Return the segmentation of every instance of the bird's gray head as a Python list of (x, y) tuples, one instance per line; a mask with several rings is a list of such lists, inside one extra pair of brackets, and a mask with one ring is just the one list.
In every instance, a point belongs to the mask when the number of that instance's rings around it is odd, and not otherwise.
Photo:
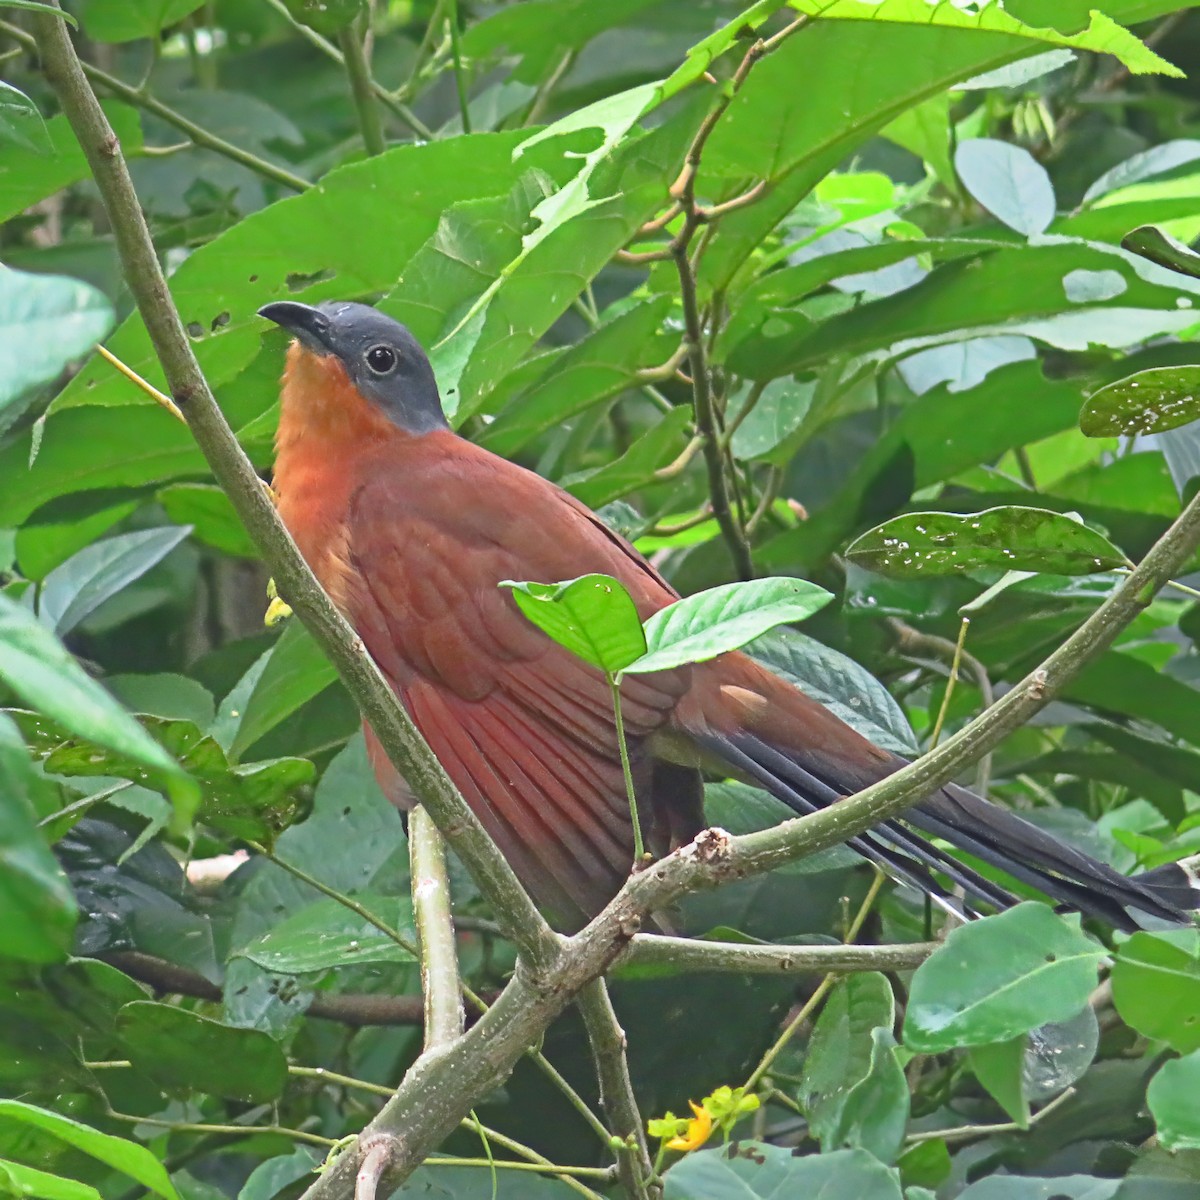
[(319, 355), (337, 357), (357, 391), (406, 432), (419, 434), (447, 427), (432, 367), (423, 349), (405, 326), (366, 304), (328, 300), (315, 306), (292, 301), (278, 301), (262, 306), (257, 313), (291, 332), (306, 349)]

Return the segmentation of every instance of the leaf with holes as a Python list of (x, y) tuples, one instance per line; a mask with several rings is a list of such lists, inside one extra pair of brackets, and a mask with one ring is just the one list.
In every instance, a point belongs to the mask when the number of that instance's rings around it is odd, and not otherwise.
[(1132, 436), (1144, 433), (1157, 433), (1178, 428), (1200, 418), (1200, 365), (1182, 365), (1150, 368), (1100, 388), (1087, 397), (1080, 414), (1080, 428), (1087, 437)]
[(896, 517), (859, 536), (846, 550), (846, 558), (857, 565), (895, 578), (908, 579), (961, 573), (984, 567), (1062, 575), (1085, 575), (1126, 566), (1126, 556), (1101, 534), (1057, 511), (1017, 506), (1003, 506), (972, 514), (918, 512)]

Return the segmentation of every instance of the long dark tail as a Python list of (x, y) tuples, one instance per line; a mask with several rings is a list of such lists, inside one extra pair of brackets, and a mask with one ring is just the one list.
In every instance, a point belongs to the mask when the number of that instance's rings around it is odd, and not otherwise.
[[(1127, 877), (1016, 815), (952, 783), (908, 811), (902, 819), (892, 819), (848, 842), (854, 849), (894, 877), (926, 893), (942, 906), (976, 912), (979, 905), (1002, 910), (1018, 901), (1012, 893), (936, 845), (929, 837), (943, 840), (1037, 890), (1053, 900), (1128, 931), (1141, 927), (1134, 913), (1174, 923), (1191, 923), (1191, 912), (1200, 907), (1199, 858)], [(705, 734), (698, 739), (711, 751), (801, 815), (823, 808), (906, 765), (903, 759), (871, 747), (870, 760), (848, 762), (844, 754), (778, 748), (754, 733), (743, 730), (733, 734)], [(964, 906), (954, 895), (957, 888), (967, 900)]]

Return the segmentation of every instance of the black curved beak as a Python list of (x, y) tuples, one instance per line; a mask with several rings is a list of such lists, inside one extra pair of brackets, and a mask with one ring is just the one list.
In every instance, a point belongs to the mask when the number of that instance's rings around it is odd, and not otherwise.
[(330, 342), (331, 324), (329, 318), (315, 307), (294, 301), (279, 301), (267, 304), (258, 310), (258, 315), (274, 322), (293, 334), (308, 348), (320, 354), (332, 353)]

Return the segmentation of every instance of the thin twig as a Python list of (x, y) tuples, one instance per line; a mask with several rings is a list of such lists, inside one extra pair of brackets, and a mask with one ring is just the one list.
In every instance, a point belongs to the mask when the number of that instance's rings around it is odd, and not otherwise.
[[(372, 93), (379, 102), (383, 104), (418, 137), (428, 141), (434, 140), (435, 135), (406, 104), (396, 98), (372, 76), (369, 81)], [(267, 0), (265, 1), (290, 23), (296, 31), (316, 48), (344, 69), (345, 57), (337, 46), (310, 27), (295, 19), (282, 0)]]
[[(761, 1058), (744, 1085), (744, 1090), (748, 1093), (753, 1090), (769, 1069), (771, 1065), (824, 999), (839, 978), (836, 972), (827, 973), (822, 981), (776, 1041)], [(876, 870), (871, 885), (843, 939), (846, 944), (852, 943), (857, 936), (879, 892), (885, 877), (882, 872)]]
[(118, 1112), (110, 1109), (106, 1114), (110, 1119), (130, 1124), (138, 1124), (185, 1133), (223, 1134), (249, 1137), (264, 1134), (273, 1134), (289, 1138), (296, 1141), (329, 1148), (339, 1145), (337, 1140), (305, 1131), (272, 1124), (266, 1125), (248, 1125), (183, 1122)]
[[(79, 62), (86, 79), (125, 101), (154, 115), (184, 133), (194, 145), (208, 149), (244, 166), (261, 176), (295, 191), (303, 191), (312, 186), (309, 181), (210, 132), (148, 93), (130, 85), (92, 64)], [(9, 22), (0, 20), (0, 31), (27, 49), (34, 49), (37, 43), (35, 38)]]
[(425, 1050), (432, 1050), (459, 1037), (465, 1024), (444, 848), (437, 828), (421, 806), (417, 806), (409, 814), (409, 839), (414, 916), (419, 938), (425, 1019)]
[[(957, 643), (945, 638), (919, 630), (898, 618), (889, 616), (884, 623), (897, 639), (897, 647), (904, 653), (911, 656), (924, 653), (948, 662), (958, 659), (959, 665), (970, 673), (981, 695), (983, 707), (988, 709), (994, 702), (994, 691), (987, 668), (980, 660), (965, 649), (962, 639)], [(979, 759), (977, 766), (976, 787), (980, 793), (986, 795), (990, 780), (992, 755), (986, 754)]]
[(372, 912), (358, 901), (325, 883), (303, 869), (281, 858), (273, 851), (250, 839), (245, 839), (247, 845), (291, 875), (353, 912), (382, 933), (390, 940), (417, 958), (419, 954), (417, 945), (409, 938)]
[(696, 207), (696, 221), (703, 223), (710, 223), (729, 213), (748, 206), (765, 196), (768, 186), (768, 181), (762, 179), (746, 192), (716, 205), (705, 207)]
[(659, 481), (671, 480), (681, 474), (689, 465), (703, 445), (703, 439), (698, 435), (691, 438), (687, 444), (675, 460), (654, 472), (654, 478)]
[(644, 1123), (634, 1094), (627, 1061), (625, 1033), (620, 1025), (602, 977), (586, 985), (579, 993), (577, 1005), (583, 1018), (601, 1091), (602, 1104), (617, 1135), (623, 1143), (619, 1158), (620, 1180), (630, 1200), (649, 1200), (648, 1183), (654, 1172), (644, 1134)]
[(461, 52), (458, 4), (457, 0), (448, 0), (447, 20), (449, 27), (455, 84), (459, 104), (462, 133), (467, 134), (472, 132), (469, 105), (468, 86)]
[(966, 1125), (940, 1130), (914, 1133), (905, 1138), (905, 1143), (912, 1145), (933, 1140), (941, 1140), (954, 1143), (1010, 1132), (1024, 1132), (1053, 1112), (1075, 1095), (1075, 1088), (1069, 1087), (1031, 1116), (1025, 1125), (1014, 1122), (1007, 1122), (990, 1125)]
[(385, 152), (386, 144), (379, 112), (371, 85), (371, 74), (364, 46), (365, 33), (359, 17), (339, 31), (339, 44), (357, 115), (359, 127), (367, 155), (374, 156)]
[(970, 623), (970, 617), (962, 616), (960, 629), (951, 658), (949, 677), (930, 737), (931, 748), (938, 744), (951, 699), (955, 690), (965, 639)]
[(188, 424), (181, 411), (169, 397), (151, 385), (101, 344), (97, 344), (96, 351), (117, 370), (180, 422)]
[(772, 508), (781, 490), (785, 475), (783, 468), (771, 464), (767, 477), (766, 485), (761, 494), (757, 507), (748, 520), (745, 525), (747, 536), (752, 535)]

